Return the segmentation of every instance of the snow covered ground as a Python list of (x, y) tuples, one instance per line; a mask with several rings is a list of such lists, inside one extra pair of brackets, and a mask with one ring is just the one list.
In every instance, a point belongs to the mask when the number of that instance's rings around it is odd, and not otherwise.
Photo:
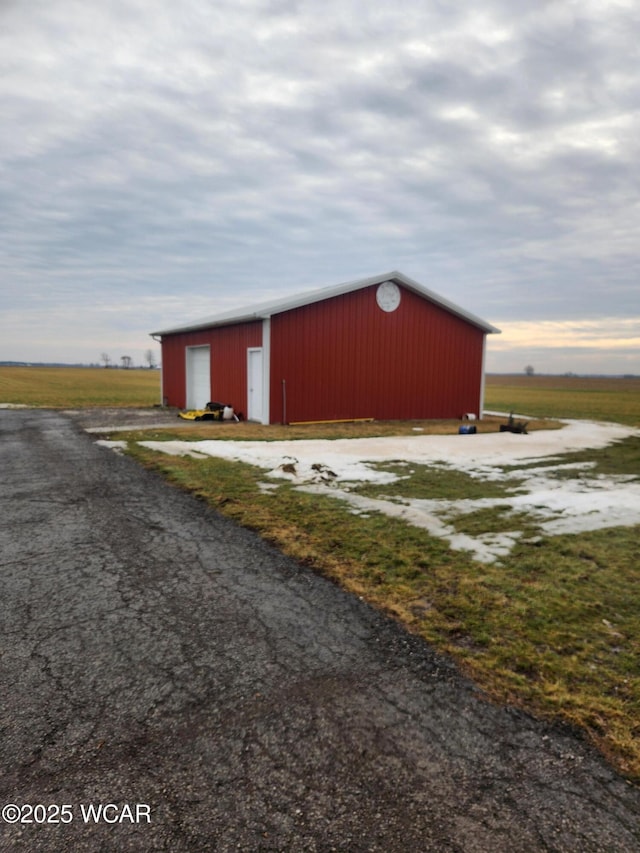
[[(526, 512), (545, 534), (573, 533), (613, 526), (640, 524), (640, 481), (632, 472), (627, 476), (593, 476), (590, 463), (563, 463), (563, 478), (556, 477), (560, 454), (590, 448), (601, 448), (630, 435), (640, 435), (640, 430), (613, 424), (567, 421), (561, 430), (537, 431), (527, 435), (504, 433), (466, 435), (390, 437), (334, 440), (258, 441), (145, 441), (140, 444), (156, 451), (200, 457), (214, 456), (249, 463), (265, 470), (265, 489), (277, 488), (278, 480), (287, 480), (300, 488), (347, 502), (356, 513), (382, 512), (402, 519), (448, 541), (452, 548), (470, 551), (477, 560), (492, 561), (507, 554), (522, 534), (514, 517), (514, 529), (506, 533), (471, 536), (458, 533), (450, 522), (457, 516), (492, 506), (508, 507), (515, 513)], [(462, 471), (477, 479), (515, 483), (506, 497), (463, 500), (367, 498), (352, 492), (349, 485), (365, 482), (390, 484), (404, 475), (376, 469), (375, 464), (390, 461), (406, 462), (408, 475), (412, 464), (433, 465)], [(506, 472), (503, 466), (517, 466)]]

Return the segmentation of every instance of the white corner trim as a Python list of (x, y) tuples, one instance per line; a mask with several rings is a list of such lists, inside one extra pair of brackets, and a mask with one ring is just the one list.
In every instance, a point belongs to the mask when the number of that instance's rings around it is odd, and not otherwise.
[(263, 364), (263, 423), (268, 425), (270, 422), (270, 377), (271, 347), (271, 323), (270, 318), (263, 319), (262, 336)]
[(486, 354), (487, 334), (483, 334), (483, 339), (480, 384), (480, 393), (478, 417), (481, 421), (484, 409), (485, 387), (485, 366)]

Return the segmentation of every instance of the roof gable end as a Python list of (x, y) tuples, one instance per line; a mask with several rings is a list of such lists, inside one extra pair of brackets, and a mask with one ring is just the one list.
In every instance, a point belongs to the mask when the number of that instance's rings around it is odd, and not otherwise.
[(393, 271), (379, 275), (347, 282), (334, 286), (304, 292), (277, 300), (254, 305), (244, 309), (237, 309), (181, 326), (152, 332), (153, 336), (160, 336), (200, 330), (205, 328), (266, 319), (278, 314), (389, 281), (400, 285), (488, 333), (499, 333), (499, 330), (485, 321), (449, 301), (398, 271)]

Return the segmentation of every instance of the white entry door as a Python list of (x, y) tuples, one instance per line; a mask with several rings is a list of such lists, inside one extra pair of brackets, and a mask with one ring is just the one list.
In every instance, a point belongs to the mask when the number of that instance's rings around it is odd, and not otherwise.
[(202, 409), (210, 399), (211, 388), (210, 379), (210, 346), (198, 346), (186, 348), (186, 409)]
[(263, 383), (263, 352), (262, 348), (250, 348), (248, 351), (248, 371), (247, 376), (248, 380), (247, 391), (247, 419), (260, 422), (263, 421), (264, 402)]

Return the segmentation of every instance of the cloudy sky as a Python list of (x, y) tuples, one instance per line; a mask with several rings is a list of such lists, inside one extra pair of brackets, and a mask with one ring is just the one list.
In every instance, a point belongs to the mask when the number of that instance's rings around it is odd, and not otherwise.
[(103, 0), (0, 0), (0, 360), (97, 362), (104, 351), (116, 362), (126, 353), (140, 364), (152, 342), (147, 332), (267, 299), (397, 269), (504, 330), (489, 339), (488, 370), (521, 372), (528, 363), (539, 372), (640, 373), (640, 11), (636, 0), (392, 0)]

